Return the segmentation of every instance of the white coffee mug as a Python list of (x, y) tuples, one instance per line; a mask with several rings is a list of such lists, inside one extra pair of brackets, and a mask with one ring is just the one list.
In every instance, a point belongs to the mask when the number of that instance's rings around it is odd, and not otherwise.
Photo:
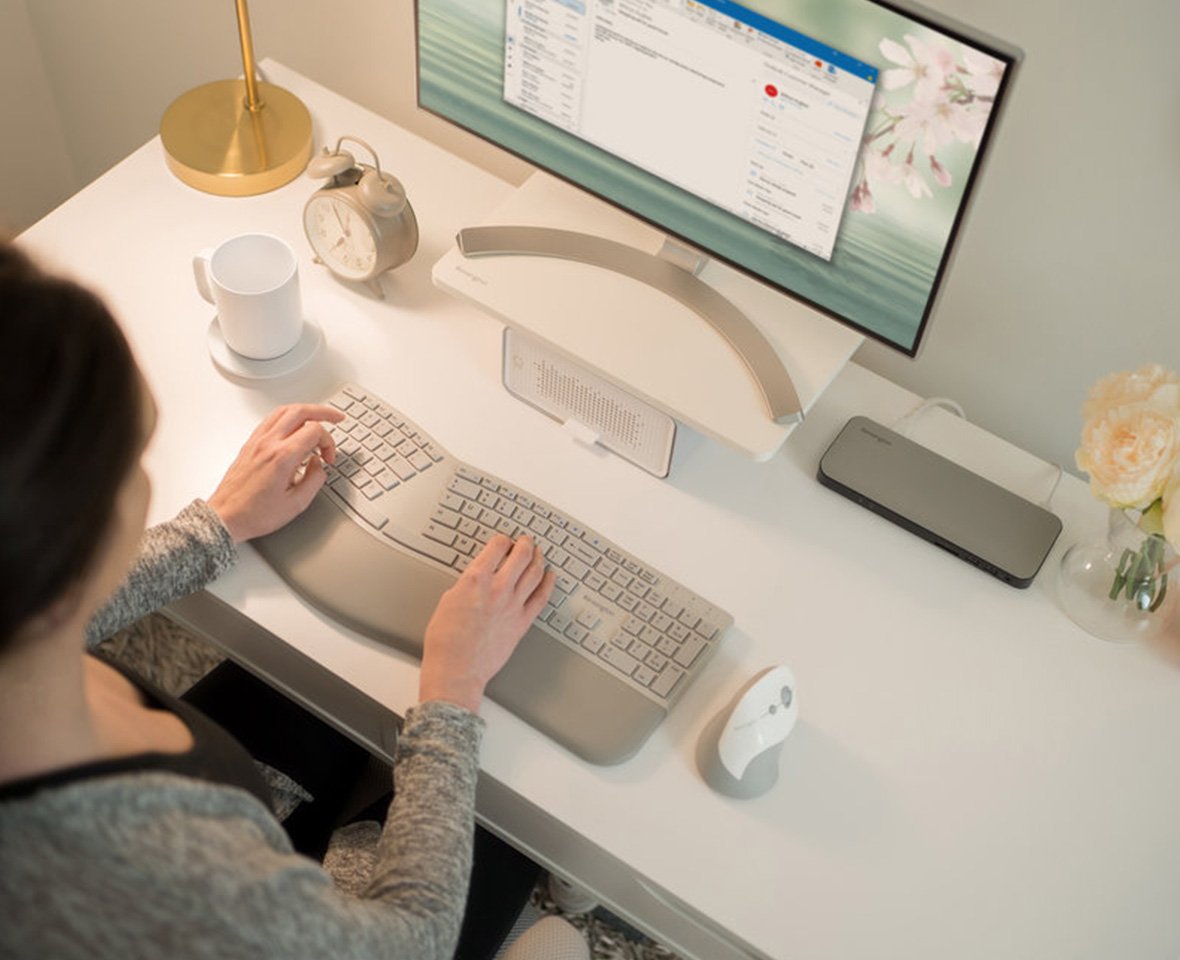
[(227, 347), (243, 357), (256, 360), (273, 359), (286, 353), (298, 343), (304, 324), (298, 280), (296, 256), (290, 245), (278, 237), (266, 234), (243, 234), (226, 240), (211, 250), (202, 251), (193, 260), (194, 277), (200, 294), (217, 308), (218, 323)]

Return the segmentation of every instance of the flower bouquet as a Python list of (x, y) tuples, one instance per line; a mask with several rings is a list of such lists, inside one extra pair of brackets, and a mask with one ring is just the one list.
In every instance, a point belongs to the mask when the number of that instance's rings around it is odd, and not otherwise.
[(1062, 560), (1062, 598), (1071, 616), (1087, 630), (1107, 639), (1135, 639), (1163, 629), (1176, 603), (1168, 591), (1168, 572), (1176, 564), (1175, 547), (1180, 541), (1180, 376), (1154, 363), (1135, 371), (1119, 372), (1103, 378), (1093, 386), (1082, 410), (1084, 424), (1075, 462), (1089, 476), (1092, 493), (1112, 508), (1107, 540), (1104, 545), (1077, 545)]

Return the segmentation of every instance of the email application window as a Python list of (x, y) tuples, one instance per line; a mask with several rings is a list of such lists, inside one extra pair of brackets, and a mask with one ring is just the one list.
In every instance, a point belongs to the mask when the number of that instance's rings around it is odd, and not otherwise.
[(626, 160), (828, 261), (832, 255), (877, 79), (877, 69), (728, 0), (506, 0), (504, 94), (505, 101)]

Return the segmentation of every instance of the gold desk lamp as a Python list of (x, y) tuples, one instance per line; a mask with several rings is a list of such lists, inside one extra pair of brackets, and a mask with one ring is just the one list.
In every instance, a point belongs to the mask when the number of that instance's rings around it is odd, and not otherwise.
[(159, 131), (169, 168), (180, 180), (200, 190), (223, 196), (249, 196), (272, 190), (292, 180), (304, 170), (312, 152), (312, 123), (307, 109), (297, 97), (282, 88), (257, 80), (246, 0), (235, 0), (242, 56), (244, 79), (215, 81), (190, 90), (172, 102), (163, 115)]

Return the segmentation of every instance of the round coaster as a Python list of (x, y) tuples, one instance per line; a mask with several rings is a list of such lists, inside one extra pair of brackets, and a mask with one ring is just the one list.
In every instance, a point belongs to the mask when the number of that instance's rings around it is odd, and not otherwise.
[(244, 357), (232, 350), (225, 342), (216, 316), (208, 327), (207, 337), (208, 347), (213, 363), (225, 375), (233, 379), (256, 380), (272, 379), (291, 374), (305, 366), (317, 352), (323, 340), (322, 330), (313, 321), (305, 319), (301, 338), (289, 351), (278, 357), (266, 360), (257, 360)]

